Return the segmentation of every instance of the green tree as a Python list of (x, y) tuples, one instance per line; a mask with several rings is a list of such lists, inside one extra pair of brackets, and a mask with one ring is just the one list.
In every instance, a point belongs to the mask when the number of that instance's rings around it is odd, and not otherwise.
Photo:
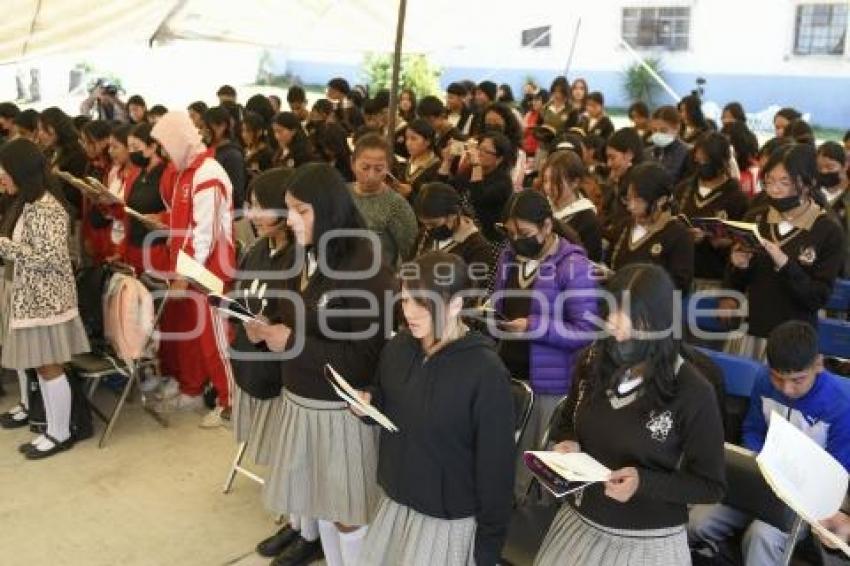
[[(419, 97), (438, 93), (440, 91), (439, 80), (442, 70), (438, 67), (431, 64), (423, 54), (406, 54), (402, 56), (400, 75), (400, 87), (412, 89)], [(362, 67), (362, 74), (370, 88), (370, 92), (374, 93), (381, 89), (389, 88), (392, 78), (392, 54), (386, 53), (379, 54), (369, 53), (365, 58)]]
[[(623, 71), (622, 76), (623, 81), (622, 85), (623, 89), (631, 102), (642, 101), (653, 107), (653, 98), (657, 93), (661, 87), (648, 70), (638, 63), (634, 63)], [(647, 65), (663, 78), (663, 73), (661, 60), (656, 58), (649, 58), (645, 60)]]

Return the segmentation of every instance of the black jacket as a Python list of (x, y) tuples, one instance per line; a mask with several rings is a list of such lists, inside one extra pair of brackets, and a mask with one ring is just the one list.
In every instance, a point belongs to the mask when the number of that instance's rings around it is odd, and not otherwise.
[(425, 515), (445, 519), (476, 518), (475, 562), (479, 566), (492, 566), (498, 563), (510, 519), (515, 460), (513, 405), (508, 373), (489, 339), (474, 331), (447, 345), (430, 358), (426, 358), (418, 340), (403, 330), (392, 339), (382, 352), (376, 375), (376, 386), (372, 387), (373, 401), (400, 429), (396, 434), (382, 430), (378, 471), (378, 481), (388, 497)]
[(243, 153), (241, 148), (233, 142), (228, 141), (216, 148), (215, 157), (227, 173), (232, 185), (233, 191), (233, 203), (234, 209), (240, 209), (245, 199), (245, 192), (247, 172)]

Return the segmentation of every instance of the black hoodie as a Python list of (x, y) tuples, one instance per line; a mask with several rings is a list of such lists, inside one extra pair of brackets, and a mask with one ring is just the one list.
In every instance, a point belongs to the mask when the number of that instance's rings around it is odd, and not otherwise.
[(396, 335), (382, 351), (378, 367), (376, 385), (372, 389), (373, 401), (400, 429), (396, 434), (382, 430), (377, 480), (389, 498), (427, 516), (450, 520), (471, 517), (476, 518), (475, 561), (478, 566), (492, 566), (498, 563), (510, 519), (515, 460), (513, 405), (508, 372), (489, 339), (476, 332), (471, 332), (426, 358), (419, 341), (406, 330)]
[(245, 199), (246, 178), (247, 172), (243, 152), (240, 146), (233, 142), (228, 140), (215, 148), (215, 158), (222, 166), (226, 172), (231, 182), (233, 190), (233, 201), (234, 211), (241, 208)]

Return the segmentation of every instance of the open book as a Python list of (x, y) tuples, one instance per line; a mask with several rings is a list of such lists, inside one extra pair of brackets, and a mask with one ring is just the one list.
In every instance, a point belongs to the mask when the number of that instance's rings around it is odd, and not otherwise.
[(850, 546), (820, 525), (819, 521), (835, 515), (839, 510), (848, 489), (848, 475), (843, 466), (822, 448), (778, 413), (774, 412), (771, 416), (769, 428), (764, 446), (756, 460), (763, 476), (776, 495), (804, 520), (811, 525), (812, 529), (850, 556)]
[(382, 413), (372, 405), (361, 401), (356, 390), (329, 364), (325, 364), (325, 376), (331, 386), (339, 397), (353, 407), (357, 408), (359, 411), (376, 422), (385, 429), (391, 432), (399, 432), (397, 426)]
[(604, 482), (609, 479), (612, 471), (584, 452), (562, 453), (551, 451), (526, 451), (523, 455), (525, 464), (547, 490), (557, 497), (561, 497), (584, 488), (593, 483)]
[(178, 275), (190, 280), (207, 293), (213, 293), (219, 295), (223, 295), (224, 291), (224, 282), (218, 277), (182, 250), (179, 250), (176, 262), (175, 270)]
[(727, 238), (740, 245), (745, 248), (752, 249), (760, 248), (763, 239), (758, 230), (758, 224), (727, 220), (714, 217), (699, 217), (695, 218), (691, 218), (688, 223), (691, 227), (700, 229), (706, 233), (709, 237), (720, 238)]
[(159, 229), (168, 228), (165, 225), (150, 218), (126, 205), (121, 198), (113, 193), (104, 185), (98, 180), (92, 177), (86, 177), (85, 180), (74, 176), (64, 171), (56, 170), (55, 175), (72, 186), (88, 197), (98, 202), (120, 205), (128, 215), (152, 229)]

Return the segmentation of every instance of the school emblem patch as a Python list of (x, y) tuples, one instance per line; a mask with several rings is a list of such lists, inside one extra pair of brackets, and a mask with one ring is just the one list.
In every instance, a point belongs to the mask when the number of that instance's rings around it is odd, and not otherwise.
[(798, 257), (798, 260), (802, 265), (809, 266), (813, 265), (817, 258), (815, 249), (810, 246), (808, 247), (802, 248)]
[(670, 410), (667, 410), (660, 413), (653, 411), (650, 412), (650, 417), (645, 427), (651, 432), (652, 439), (658, 442), (665, 442), (670, 432), (673, 428), (674, 423), (672, 414)]
[(660, 243), (656, 243), (651, 247), (650, 251), (651, 255), (655, 256), (659, 256), (662, 252), (663, 251), (663, 247)]

